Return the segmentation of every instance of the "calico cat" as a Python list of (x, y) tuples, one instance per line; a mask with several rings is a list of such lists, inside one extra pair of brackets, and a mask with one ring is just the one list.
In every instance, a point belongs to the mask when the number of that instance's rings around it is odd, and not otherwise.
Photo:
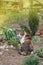
[(19, 54), (23, 55), (27, 56), (25, 55), (31, 54), (31, 53), (33, 50), (33, 46), (31, 37), (29, 35), (25, 35), (24, 41), (21, 45), (21, 47), (19, 51)]

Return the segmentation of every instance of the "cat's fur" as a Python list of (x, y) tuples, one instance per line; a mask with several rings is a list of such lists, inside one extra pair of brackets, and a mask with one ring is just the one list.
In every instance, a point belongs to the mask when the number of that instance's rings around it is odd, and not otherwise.
[(33, 50), (33, 46), (32, 42), (31, 37), (28, 36), (30, 35), (25, 35), (25, 37), (24, 41), (25, 39), (24, 43), (21, 44), (21, 47), (19, 51), (19, 54), (26, 55), (30, 54)]

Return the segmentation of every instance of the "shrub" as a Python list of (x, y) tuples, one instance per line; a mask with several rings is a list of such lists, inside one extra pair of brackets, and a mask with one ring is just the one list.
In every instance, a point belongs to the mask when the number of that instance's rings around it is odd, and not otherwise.
[(43, 49), (37, 49), (35, 52), (37, 55), (38, 56), (42, 58), (43, 58)]
[(0, 42), (4, 41), (3, 40), (3, 35), (1, 30), (0, 33), (1, 31), (0, 36)]
[(39, 43), (41, 39), (39, 36), (33, 36), (32, 41), (35, 43)]
[(36, 56), (32, 56), (28, 57), (25, 61), (23, 65), (38, 65), (39, 63), (39, 58)]
[(17, 30), (9, 29), (5, 29), (4, 28), (3, 33), (6, 39), (10, 39), (11, 38), (16, 39), (17, 38), (16, 31)]
[(1, 35), (0, 38), (0, 42), (3, 41), (3, 37)]
[(34, 10), (31, 11), (30, 9), (29, 16), (29, 26), (32, 33), (32, 36), (35, 35), (35, 34), (37, 31), (39, 24), (39, 17), (36, 11)]
[(9, 41), (8, 39), (8, 44), (14, 45), (15, 44), (20, 44), (20, 41), (18, 39), (14, 40), (15, 39), (10, 39)]
[(28, 33), (30, 36), (34, 36), (38, 29), (39, 23), (39, 17), (37, 13), (37, 12), (34, 11), (34, 10), (30, 10), (32, 11), (29, 11), (29, 16), (28, 23), (28, 27), (23, 24), (20, 24), (21, 29)]

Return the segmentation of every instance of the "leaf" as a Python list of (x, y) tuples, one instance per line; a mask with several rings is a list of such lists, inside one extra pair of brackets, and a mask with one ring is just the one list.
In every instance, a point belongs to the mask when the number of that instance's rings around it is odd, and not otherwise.
[(28, 33), (30, 35), (31, 34), (30, 31), (25, 25), (21, 24), (20, 25), (21, 29)]
[(39, 17), (36, 11), (30, 11), (29, 14), (29, 21), (28, 21), (30, 29), (32, 32), (32, 36), (34, 36), (38, 29), (39, 23)]

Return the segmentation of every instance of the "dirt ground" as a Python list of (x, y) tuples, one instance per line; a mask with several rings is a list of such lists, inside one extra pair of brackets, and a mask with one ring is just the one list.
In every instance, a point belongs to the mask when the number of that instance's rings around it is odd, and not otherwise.
[[(8, 51), (3, 51), (5, 52), (1, 55), (0, 56), (0, 65), (21, 65), (22, 64), (24, 59), (28, 57), (30, 55), (26, 56), (23, 56), (18, 54), (17, 50), (11, 49), (6, 50)], [(37, 43), (39, 44), (34, 44), (34, 49), (43, 48), (43, 43)], [(43, 62), (40, 64), (43, 65)]]
[(22, 62), (25, 57), (26, 56), (19, 55), (17, 51), (13, 49), (9, 49), (8, 51), (4, 51), (3, 55), (0, 55), (0, 65), (21, 65)]

